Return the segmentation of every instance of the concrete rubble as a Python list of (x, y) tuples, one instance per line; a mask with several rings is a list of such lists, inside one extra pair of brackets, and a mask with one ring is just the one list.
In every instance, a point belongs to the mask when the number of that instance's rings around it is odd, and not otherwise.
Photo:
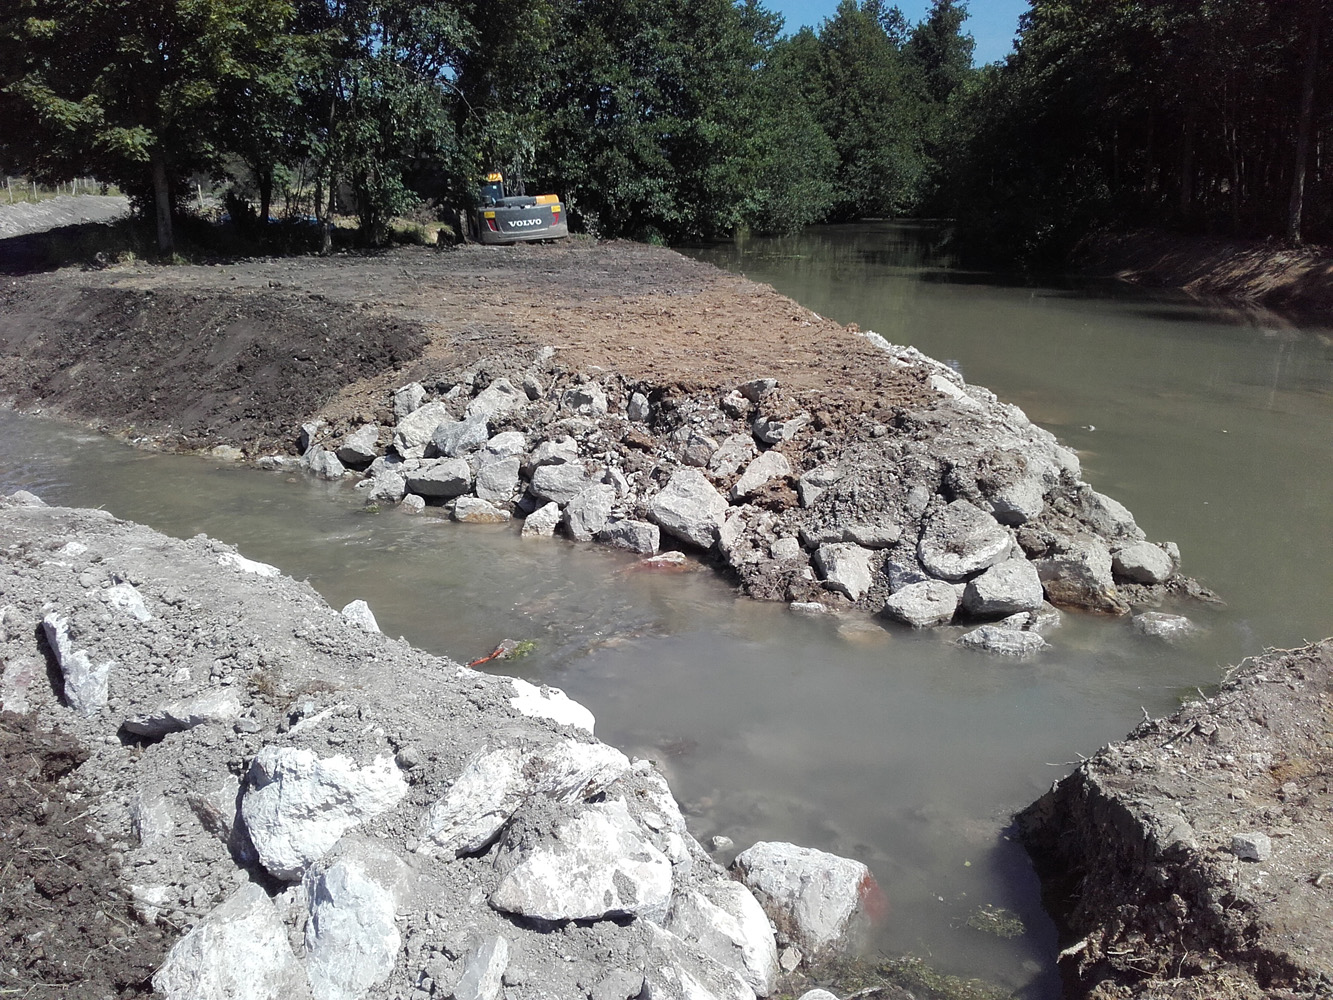
[[(1207, 592), (1182, 576), (1175, 544), (1149, 542), (1126, 508), (1083, 482), (1078, 458), (1022, 413), (933, 359), (866, 334), (896, 366), (919, 377), (933, 402), (900, 411), (893, 422), (831, 425), (815, 399), (786, 393), (780, 379), (764, 375), (711, 393), (674, 394), (612, 374), (568, 371), (550, 349), (487, 358), (392, 391), (378, 417), (393, 425), (309, 422), (298, 437), (307, 461), (319, 450), (341, 452), (363, 472), (367, 503), (448, 507), (459, 522), (497, 523), (514, 516), (526, 537), (564, 536), (653, 556), (664, 546), (691, 553), (733, 575), (751, 597), (867, 614), (914, 628), (993, 623), (1050, 605), (1118, 615)], [(994, 653), (1035, 652), (1044, 646), (1032, 635), (1012, 640), (989, 630), (967, 641)]]
[[(650, 761), (632, 759), (592, 738), (593, 715), (556, 689), (460, 667), (379, 633), (363, 601), (335, 611), (304, 582), (244, 568), (252, 561), (202, 535), (180, 542), (104, 514), (0, 498), (1, 654), (5, 663), (101, 664), (92, 695), (34, 678), (20, 690), (5, 668), (4, 709), (27, 711), (45, 729), (63, 728), (89, 749), (78, 776), (100, 792), (86, 819), (123, 855), (120, 871), (137, 920), (163, 935), (165, 952), (152, 984), (167, 1000), (415, 998), (681, 997), (752, 1000), (778, 988), (780, 940), (811, 956), (851, 945), (850, 912), (864, 891), (864, 865), (813, 851), (799, 856), (820, 891), (787, 898), (753, 864), (754, 893), (719, 867), (691, 834), (664, 778)], [(120, 602), (130, 580), (146, 618)]]

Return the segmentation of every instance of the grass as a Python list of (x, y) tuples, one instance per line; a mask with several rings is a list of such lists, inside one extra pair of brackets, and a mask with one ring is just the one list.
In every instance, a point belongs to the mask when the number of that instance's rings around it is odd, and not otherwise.
[[(0, 186), (0, 205), (11, 204), (36, 204), (62, 195), (83, 194), (102, 194), (102, 184), (86, 179), (49, 186), (37, 184), (25, 177), (6, 177), (4, 186)], [(115, 195), (121, 192), (113, 185), (108, 185), (105, 193)]]

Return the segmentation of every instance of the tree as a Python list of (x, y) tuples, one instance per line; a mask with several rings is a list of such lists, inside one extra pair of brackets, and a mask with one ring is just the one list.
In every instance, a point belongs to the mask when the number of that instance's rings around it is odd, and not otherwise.
[(81, 171), (115, 179), (154, 206), (160, 252), (170, 253), (174, 246), (172, 223), (173, 183), (192, 170), (216, 168), (226, 127), (216, 109), (219, 93), (237, 78), (250, 74), (261, 54), (286, 27), (292, 13), (288, 0), (20, 0), (20, 6), (7, 17), (6, 34), (24, 50), (5, 90), (19, 101), (40, 134), (33, 156), (34, 166), (48, 173)]

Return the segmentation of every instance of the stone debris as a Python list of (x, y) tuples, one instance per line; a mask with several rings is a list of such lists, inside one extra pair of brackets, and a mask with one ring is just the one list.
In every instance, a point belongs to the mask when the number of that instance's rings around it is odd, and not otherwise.
[(1046, 648), (1048, 644), (1039, 633), (1031, 631), (1023, 631), (996, 625), (984, 625), (958, 637), (958, 644), (966, 648), (1002, 656), (1025, 657), (1036, 653)]
[(275, 566), (246, 558), (235, 552), (224, 552), (217, 558), (217, 564), (225, 567), (229, 567), (261, 577), (278, 577), (282, 572)]
[(77, 648), (71, 637), (69, 618), (49, 613), (42, 620), (42, 626), (48, 644), (55, 657), (63, 676), (63, 692), (66, 703), (83, 716), (93, 716), (108, 704), (109, 697), (108, 684), (111, 671), (117, 664), (113, 659), (95, 663), (87, 650)]
[(469, 949), (463, 961), (464, 972), (453, 992), (454, 1000), (496, 1000), (500, 997), (503, 986), (503, 978), (509, 962), (509, 948), (505, 936), (496, 934), (478, 942)]
[(499, 508), (487, 500), (471, 496), (460, 496), (454, 505), (453, 518), (460, 523), (477, 524), (500, 524), (508, 522), (513, 518), (508, 510)]
[(478, 449), (490, 439), (490, 435), (486, 418), (479, 416), (471, 416), (461, 421), (444, 421), (437, 425), (431, 436), (431, 447), (437, 456), (456, 457)]
[(732, 866), (740, 881), (751, 890), (776, 928), (778, 943), (794, 945), (808, 958), (825, 956), (848, 946), (855, 923), (869, 897), (880, 891), (867, 866), (859, 862), (812, 849), (781, 842), (759, 842), (738, 855)]
[(363, 467), (374, 461), (379, 455), (379, 426), (372, 424), (366, 424), (345, 436), (335, 451), (336, 456), (346, 467)]
[(554, 502), (549, 502), (531, 513), (525, 518), (521, 533), (521, 537), (552, 537), (561, 519), (560, 505)]
[(1146, 611), (1133, 616), (1132, 625), (1140, 634), (1172, 642), (1190, 637), (1197, 634), (1201, 631), (1200, 627), (1184, 616), (1154, 611)]
[(324, 855), (348, 830), (395, 805), (406, 794), (407, 784), (390, 756), (377, 757), (362, 768), (342, 755), (321, 759), (313, 752), (303, 748), (266, 746), (254, 757), (246, 776), (240, 812), (260, 861), (274, 878), (298, 882), (310, 866)]
[(299, 1000), (312, 997), (303, 965), (294, 954), (288, 939), (287, 927), (274, 902), (257, 883), (246, 882), (226, 901), (211, 911), (195, 927), (172, 947), (165, 961), (152, 978), (153, 987), (169, 1000), (272, 1000), (275, 996)]
[(590, 542), (605, 528), (616, 500), (616, 492), (613, 486), (596, 484), (586, 488), (574, 496), (565, 509), (562, 522), (566, 532), (575, 542)]
[(733, 503), (743, 499), (775, 478), (788, 477), (791, 473), (791, 466), (785, 455), (775, 451), (766, 451), (747, 464), (745, 471), (731, 489), (729, 497)]
[(373, 845), (344, 842), (338, 857), (306, 873), (303, 885), (310, 915), (305, 929), (306, 971), (313, 1000), (360, 1000), (370, 989), (385, 982), (393, 972), (402, 941), (397, 924), (399, 888), (406, 875), (406, 865), (391, 852)]
[(101, 595), (107, 604), (129, 615), (140, 622), (152, 621), (153, 616), (148, 610), (142, 596), (134, 586), (126, 582), (120, 582), (104, 590)]
[(473, 477), (468, 463), (463, 458), (445, 458), (423, 462), (405, 475), (407, 488), (415, 494), (432, 498), (450, 498), (462, 496), (471, 492)]
[(1012, 546), (1011, 536), (991, 515), (965, 500), (959, 499), (942, 508), (926, 522), (918, 547), (918, 557), (922, 566), (934, 576), (947, 581), (959, 581), (984, 570), (1004, 558)]
[(1117, 550), (1113, 553), (1112, 566), (1115, 575), (1132, 582), (1150, 584), (1164, 584), (1176, 573), (1178, 553), (1176, 559), (1164, 547), (1145, 541), (1141, 541)]
[(1260, 832), (1245, 832), (1233, 835), (1231, 839), (1231, 853), (1241, 860), (1255, 861), (1260, 862), (1268, 860), (1272, 853), (1272, 842), (1268, 835)]
[(649, 519), (670, 535), (699, 548), (708, 549), (716, 543), (728, 505), (726, 499), (717, 491), (702, 472), (692, 468), (681, 468), (673, 474), (667, 484), (653, 499), (649, 508)]
[(366, 601), (358, 599), (349, 603), (341, 609), (341, 615), (350, 622), (368, 632), (376, 633), (380, 632), (377, 620)]
[(759, 997), (772, 994), (779, 971), (774, 927), (753, 894), (738, 882), (718, 884), (707, 891), (688, 889), (675, 894), (665, 927), (687, 944), (695, 946), (722, 965), (735, 968), (738, 960), (742, 976)]
[(994, 617), (1034, 611), (1043, 604), (1044, 593), (1037, 569), (1025, 558), (1013, 558), (993, 565), (967, 582), (962, 598), (962, 608), (975, 617)]
[(232, 723), (242, 715), (242, 705), (236, 692), (229, 689), (220, 689), (206, 692), (192, 699), (164, 704), (146, 713), (129, 718), (122, 724), (122, 728), (129, 733), (150, 738), (159, 738), (169, 733), (189, 730), (201, 725), (214, 725)]
[(595, 723), (593, 713), (585, 707), (569, 698), (565, 693), (557, 688), (544, 685), (539, 686), (518, 678), (511, 678), (510, 682), (515, 693), (508, 701), (512, 708), (520, 714), (532, 718), (542, 718), (592, 734)]
[(872, 580), (870, 561), (871, 552), (855, 544), (838, 542), (820, 545), (814, 555), (814, 564), (819, 571), (826, 587), (844, 594), (853, 601), (857, 601), (869, 590)]
[(909, 584), (894, 592), (887, 600), (883, 610), (885, 614), (915, 628), (922, 628), (948, 624), (954, 617), (960, 603), (960, 596), (955, 586), (940, 580), (926, 580), (922, 582)]

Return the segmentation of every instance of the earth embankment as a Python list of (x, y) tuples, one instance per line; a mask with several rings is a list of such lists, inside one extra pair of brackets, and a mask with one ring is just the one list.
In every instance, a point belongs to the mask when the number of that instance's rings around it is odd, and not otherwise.
[(1262, 306), (1270, 309), (1301, 314), (1317, 312), (1333, 306), (1333, 249), (1321, 245), (1294, 246), (1277, 240), (1258, 241), (1191, 236), (1156, 230), (1141, 230), (1129, 232), (1096, 234), (1077, 249), (1075, 264), (1085, 273), (1113, 278), (1146, 287), (1182, 289), (1194, 295)]

